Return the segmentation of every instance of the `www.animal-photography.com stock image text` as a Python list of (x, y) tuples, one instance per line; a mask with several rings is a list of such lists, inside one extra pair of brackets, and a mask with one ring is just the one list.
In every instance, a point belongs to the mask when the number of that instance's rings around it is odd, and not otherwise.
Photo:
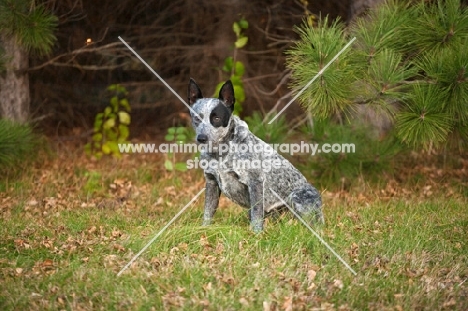
[(468, 3), (462, 0), (234, 1), (181, 1), (0, 0), (0, 255), (0, 310), (468, 310), (468, 48)]

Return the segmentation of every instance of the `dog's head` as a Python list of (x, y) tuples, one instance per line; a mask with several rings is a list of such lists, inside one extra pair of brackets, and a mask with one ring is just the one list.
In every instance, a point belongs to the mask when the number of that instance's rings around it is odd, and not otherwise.
[(193, 79), (190, 79), (188, 87), (188, 99), (192, 108), (191, 112), (192, 124), (196, 132), (196, 139), (198, 143), (205, 144), (210, 142), (215, 146), (222, 141), (229, 131), (230, 122), (235, 103), (234, 90), (232, 83), (229, 80), (221, 87), (218, 98), (204, 98), (200, 89)]

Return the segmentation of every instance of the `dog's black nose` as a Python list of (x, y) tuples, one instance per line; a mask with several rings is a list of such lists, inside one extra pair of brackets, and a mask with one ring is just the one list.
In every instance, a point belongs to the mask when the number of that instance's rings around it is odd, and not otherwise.
[(208, 140), (208, 136), (205, 134), (201, 134), (197, 135), (197, 141), (200, 143), (206, 143)]

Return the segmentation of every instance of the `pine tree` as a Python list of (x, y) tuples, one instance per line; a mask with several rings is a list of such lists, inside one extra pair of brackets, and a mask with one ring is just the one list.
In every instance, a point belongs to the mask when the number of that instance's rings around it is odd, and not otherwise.
[(56, 39), (53, 32), (57, 24), (57, 17), (47, 12), (43, 5), (36, 5), (36, 1), (32, 0), (0, 0), (0, 116), (22, 123), (27, 121), (29, 114), (29, 83), (27, 71), (29, 64), (29, 57), (30, 53), (37, 53), (43, 55), (49, 53)]
[(361, 104), (393, 118), (397, 137), (402, 141), (414, 147), (426, 147), (440, 145), (455, 137), (461, 136), (468, 142), (468, 9), (457, 0), (409, 2), (405, 1), (389, 1), (371, 10), (367, 16), (358, 19), (347, 28), (338, 21), (331, 22), (326, 18), (322, 19), (317, 27), (310, 27), (307, 23), (297, 29), (301, 39), (288, 51), (287, 64), (292, 71), (292, 87), (296, 90), (302, 89), (352, 38), (357, 37), (350, 50), (346, 51), (332, 64), (322, 74), (299, 98), (302, 105), (316, 117), (321, 119), (340, 114), (350, 115)]
[(37, 149), (40, 145), (40, 138), (34, 134), (31, 126), (27, 124), (21, 124), (5, 119), (0, 119), (0, 180), (1, 180), (11, 174), (13, 175), (19, 172), (19, 168), (23, 168), (33, 157), (33, 155), (37, 153)]

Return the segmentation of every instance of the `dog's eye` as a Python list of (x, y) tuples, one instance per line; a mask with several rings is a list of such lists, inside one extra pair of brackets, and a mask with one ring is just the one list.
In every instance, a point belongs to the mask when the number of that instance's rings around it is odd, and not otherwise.
[(222, 119), (221, 117), (216, 115), (212, 115), (211, 118), (211, 122), (213, 126), (217, 127), (221, 126), (223, 122), (222, 123)]

